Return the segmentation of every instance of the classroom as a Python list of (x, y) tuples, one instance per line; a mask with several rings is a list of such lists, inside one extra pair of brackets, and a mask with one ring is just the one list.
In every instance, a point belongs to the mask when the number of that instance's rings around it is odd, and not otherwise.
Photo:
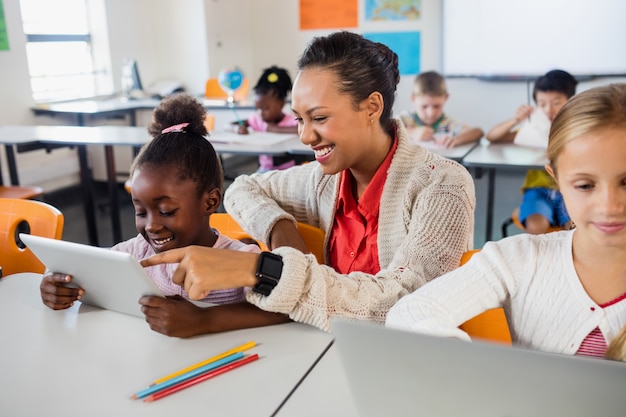
[[(213, 148), (224, 170), (226, 191), (233, 183), (238, 197), (249, 184), (238, 178), (256, 172), (260, 154), (316, 158), (294, 130), (288, 140), (267, 134), (267, 145), (241, 145), (232, 129), (255, 113), (253, 85), (265, 69), (274, 65), (286, 69), (293, 80), (298, 73), (298, 62), (310, 41), (342, 30), (364, 35), (365, 39), (383, 43), (398, 54), (400, 76), (391, 113), (393, 117), (414, 109), (412, 94), (415, 75), (433, 70), (444, 76), (448, 95), (444, 114), (487, 132), (513, 115), (520, 105), (534, 105), (532, 93), (537, 77), (559, 67), (577, 78), (576, 94), (626, 81), (626, 56), (614, 52), (626, 49), (626, 33), (618, 20), (626, 6), (615, 0), (599, 0), (602, 5), (573, 5), (565, 0), (519, 2), (439, 0), (63, 0), (68, 7), (86, 7), (89, 46), (99, 82), (89, 95), (60, 98), (48, 90), (34, 91), (38, 82), (28, 55), (41, 42), (26, 30), (26, 6), (56, 9), (42, 0), (0, 0), (0, 139), (0, 190), (13, 186), (36, 187), (41, 193), (34, 198), (55, 205), (64, 216), (56, 227), (63, 240), (107, 248), (136, 237), (140, 221), (130, 196), (129, 170), (140, 148), (152, 138), (146, 127), (155, 125), (154, 112), (162, 97), (180, 90), (198, 99), (211, 117)], [(259, 295), (251, 305), (288, 316), (290, 323), (268, 317), (270, 326), (228, 330), (188, 337), (172, 337), (150, 329), (140, 312), (136, 317), (92, 306), (91, 300), (52, 310), (39, 292), (42, 272), (24, 272), (6, 280), (6, 267), (0, 270), (0, 333), (14, 341), (0, 348), (1, 385), (14, 388), (0, 390), (0, 415), (31, 415), (45, 412), (42, 404), (22, 400), (34, 389), (43, 392), (41, 403), (58, 401), (50, 415), (71, 415), (88, 407), (92, 415), (161, 415), (215, 410), (216, 415), (377, 415), (387, 408), (389, 415), (415, 415), (414, 408), (422, 399), (411, 398), (409, 389), (430, 389), (407, 381), (405, 374), (376, 394), (368, 383), (354, 384), (354, 379), (377, 381), (357, 361), (378, 349), (397, 350), (397, 356), (370, 368), (372, 372), (402, 372), (403, 343), (424, 344), (425, 356), (449, 348), (411, 334), (379, 325), (376, 329), (340, 324), (354, 316), (339, 314), (337, 335), (310, 311), (270, 310)], [(499, 415), (503, 408), (512, 415), (541, 415), (527, 403), (522, 404), (490, 382), (500, 376), (479, 367), (508, 367), (513, 360), (524, 364), (509, 370), (525, 375), (538, 367), (547, 377), (527, 394), (544, 404), (544, 415), (583, 415), (588, 403), (603, 403), (602, 415), (623, 415), (626, 403), (606, 381), (602, 394), (591, 385), (604, 377), (623, 387), (626, 380), (626, 367), (614, 360), (603, 366), (563, 354), (551, 361), (547, 354), (536, 360), (522, 348), (508, 346), (527, 321), (517, 321), (508, 315), (460, 322), (460, 335), (441, 333), (454, 338), (472, 337), (478, 348), (463, 350), (462, 344), (448, 346), (475, 359), (475, 368), (450, 365), (464, 377), (480, 371), (479, 380), (503, 399), (489, 407), (479, 404), (475, 386), (456, 405), (435, 395), (423, 406), (427, 415)], [(547, 161), (545, 149), (491, 143), (484, 137), (478, 142), (447, 149), (426, 148), (461, 165), (474, 191), (472, 230), (461, 266), (478, 254), (467, 270), (488, 264), (480, 250), (511, 235), (527, 235), (510, 219), (522, 203), (521, 187), (528, 170), (543, 169)], [(242, 355), (255, 362), (221, 375), (152, 404), (128, 399), (153, 379), (250, 341), (255, 341)], [(231, 240), (253, 236), (263, 226), (259, 220), (245, 232), (225, 212), (234, 206), (233, 218), (250, 212), (225, 198), (214, 209), (210, 224)], [(236, 68), (249, 84), (244, 100), (207, 97), (208, 81)], [(322, 261), (333, 243), (316, 233), (327, 224), (320, 220), (317, 227), (297, 223), (307, 249)], [(382, 328), (396, 344), (383, 342), (385, 332), (356, 356), (351, 352)], [(430, 365), (410, 363), (405, 372), (435, 372), (436, 359)], [(279, 251), (280, 268), (295, 268), (294, 254)], [(616, 313), (610, 329), (599, 323), (600, 335), (626, 321), (624, 311)], [(124, 94), (129, 70), (142, 90)], [(52, 73), (63, 68), (63, 55), (42, 66)], [(518, 31), (527, 43), (517, 50), (506, 43)], [(579, 386), (567, 382), (565, 369), (571, 369), (570, 381), (587, 373), (589, 381)], [(429, 374), (436, 390), (446, 388), (446, 382)], [(567, 408), (561, 395), (568, 390), (576, 393)], [(398, 315), (400, 308), (414, 308), (418, 299), (394, 306)], [(380, 269), (395, 263), (380, 252)], [(39, 368), (46, 380), (32, 383), (31, 376)], [(564, 385), (548, 395), (540, 394), (549, 385)], [(186, 280), (180, 294), (191, 300)], [(400, 291), (410, 292), (398, 272)], [(235, 395), (244, 389), (246, 400), (234, 401)], [(242, 252), (237, 268), (248, 264)], [(290, 95), (283, 110), (291, 114)], [(619, 300), (605, 308), (621, 309)], [(64, 374), (60, 363), (72, 363)], [(257, 239), (263, 252), (270, 246)], [(67, 386), (69, 392), (47, 386)], [(495, 344), (478, 339), (500, 339)]]

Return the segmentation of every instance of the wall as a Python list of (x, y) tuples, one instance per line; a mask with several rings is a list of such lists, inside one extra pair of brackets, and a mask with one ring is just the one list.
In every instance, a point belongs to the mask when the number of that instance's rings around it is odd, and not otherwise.
[[(253, 83), (265, 67), (275, 64), (289, 69), (294, 77), (296, 73), (296, 61), (312, 37), (327, 34), (333, 31), (299, 31), (298, 0), (105, 0), (105, 7), (112, 68), (115, 86), (119, 90), (121, 60), (127, 56), (137, 59), (144, 87), (162, 78), (182, 80), (190, 93), (201, 95), (207, 78), (216, 76), (222, 67), (238, 64)], [(63, 118), (34, 117), (29, 109), (32, 104), (18, 0), (3, 0), (11, 51), (0, 53), (0, 70), (4, 78), (0, 83), (0, 124), (66, 124), (72, 122)], [(445, 110), (452, 117), (487, 130), (499, 122), (510, 117), (518, 106), (527, 101), (527, 84), (517, 82), (487, 82), (474, 79), (449, 79), (448, 83), (451, 95)], [(17, 155), (22, 182), (26, 184), (40, 184), (47, 190), (78, 181), (76, 159), (72, 150), (55, 150), (51, 156), (36, 152)], [(422, 42), (421, 70), (441, 70), (441, 0), (422, 0), (422, 19), (415, 22), (398, 22), (378, 24), (375, 30), (420, 30)], [(399, 85), (395, 110), (410, 109), (410, 93), (413, 76), (404, 76)], [(579, 90), (614, 81), (626, 81), (622, 79), (603, 79), (582, 83)], [(42, 174), (41, 161), (61, 167)], [(139, 118), (140, 124), (148, 124), (149, 112)], [(103, 119), (94, 123), (124, 123), (124, 121)], [(374, 29), (363, 24), (357, 31)], [(100, 161), (100, 156), (93, 156), (93, 162)]]

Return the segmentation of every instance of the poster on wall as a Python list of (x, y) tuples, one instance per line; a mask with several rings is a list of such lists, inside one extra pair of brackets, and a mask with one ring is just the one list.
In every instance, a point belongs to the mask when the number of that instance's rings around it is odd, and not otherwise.
[(0, 51), (9, 51), (9, 45), (7, 31), (6, 22), (4, 13), (3, 4), (2, 0), (0, 0)]
[(365, 21), (401, 21), (418, 20), (421, 16), (421, 0), (364, 0), (365, 12)]
[(399, 69), (401, 75), (414, 75), (420, 72), (420, 42), (421, 35), (419, 31), (409, 31), (407, 32), (375, 32), (364, 33), (364, 37), (373, 41), (381, 43), (386, 45), (398, 55)]
[(300, 30), (323, 29), (356, 28), (358, 25), (358, 0), (300, 0), (299, 8), (300, 12)]

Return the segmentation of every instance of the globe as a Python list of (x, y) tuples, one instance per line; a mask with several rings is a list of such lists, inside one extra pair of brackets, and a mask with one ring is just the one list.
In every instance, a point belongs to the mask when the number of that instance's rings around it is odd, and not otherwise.
[(221, 70), (218, 74), (218, 82), (221, 88), (225, 91), (230, 95), (236, 90), (241, 87), (244, 79), (244, 75), (238, 67), (234, 66), (235, 67), (228, 67)]

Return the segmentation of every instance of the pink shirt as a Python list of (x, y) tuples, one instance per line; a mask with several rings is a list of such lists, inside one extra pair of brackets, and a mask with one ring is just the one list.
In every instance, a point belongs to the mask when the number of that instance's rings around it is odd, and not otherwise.
[[(147, 274), (155, 283), (164, 295), (179, 295), (187, 299), (190, 298), (183, 288), (170, 280), (179, 264), (161, 264), (154, 266), (145, 268)], [(110, 249), (128, 253), (139, 260), (155, 255), (155, 251), (139, 233), (137, 236), (126, 241), (118, 243)], [(219, 290), (213, 291), (205, 298), (201, 301), (219, 304), (226, 304), (238, 302), (245, 300), (244, 288), (235, 288), (237, 289)], [(221, 234), (215, 228), (214, 230), (218, 237), (214, 247), (220, 249), (227, 249), (250, 252), (260, 253), (259, 247), (255, 245), (247, 245), (237, 240), (233, 240)]]
[[(273, 161), (273, 156), (269, 155), (259, 155), (259, 171), (266, 171), (274, 169), (286, 169), (295, 165), (295, 161), (291, 160), (275, 167)], [(248, 119), (248, 124), (254, 131), (265, 132), (267, 131), (268, 125), (261, 117), (260, 113), (254, 112)], [(285, 114), (282, 120), (276, 126), (298, 126), (294, 116)]]

